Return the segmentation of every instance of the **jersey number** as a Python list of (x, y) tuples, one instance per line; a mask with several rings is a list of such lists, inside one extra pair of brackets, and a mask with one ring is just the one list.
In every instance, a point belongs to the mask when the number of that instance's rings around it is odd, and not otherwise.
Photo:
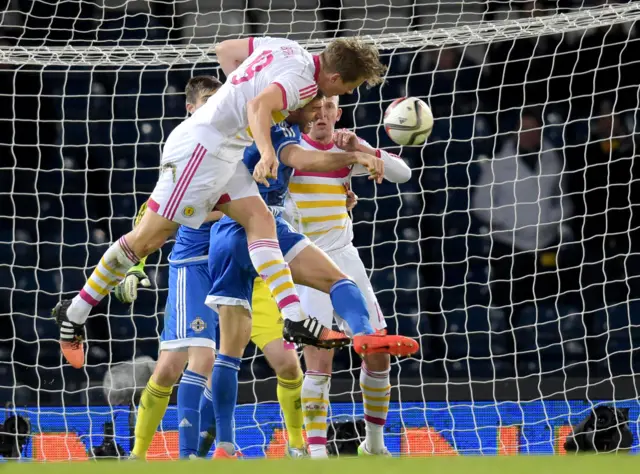
[(261, 53), (252, 61), (247, 65), (245, 70), (243, 74), (234, 75), (231, 79), (232, 85), (237, 85), (246, 82), (250, 80), (259, 72), (270, 64), (273, 60), (272, 51), (266, 50)]

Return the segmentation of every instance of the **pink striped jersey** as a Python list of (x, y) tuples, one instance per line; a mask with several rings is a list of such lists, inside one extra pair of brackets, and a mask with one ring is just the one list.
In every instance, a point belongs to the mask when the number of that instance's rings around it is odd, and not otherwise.
[(270, 85), (275, 84), (281, 90), (284, 107), (282, 112), (274, 114), (273, 123), (280, 123), (286, 116), (288, 110), (293, 110), (303, 107), (317, 94), (318, 88), (316, 81), (319, 73), (319, 58), (310, 54), (296, 42), (282, 38), (264, 37), (260, 38), (249, 38), (249, 56), (228, 78), (224, 85), (201, 107), (186, 121), (199, 130), (196, 136), (206, 142), (202, 144), (211, 151), (229, 146), (246, 146), (251, 134), (248, 129), (247, 104)]
[[(368, 171), (361, 165), (355, 165), (335, 171), (318, 173), (294, 171), (289, 183), (288, 194), (285, 206), (285, 217), (299, 232), (303, 233), (325, 252), (336, 250), (350, 245), (353, 238), (353, 225), (346, 208), (347, 191), (351, 176), (368, 175)], [(376, 150), (376, 155), (385, 162), (385, 178), (392, 182), (400, 183), (408, 181), (411, 176), (411, 170), (400, 157), (382, 150)], [(332, 143), (326, 145), (315, 141), (304, 134), (299, 146), (311, 150), (320, 150), (330, 152), (341, 152), (343, 151)], [(359, 139), (362, 144), (372, 148), (365, 140)]]

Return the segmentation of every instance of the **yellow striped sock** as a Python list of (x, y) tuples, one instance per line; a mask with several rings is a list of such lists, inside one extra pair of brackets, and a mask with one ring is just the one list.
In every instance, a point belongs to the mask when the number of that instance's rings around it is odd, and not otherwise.
[(147, 452), (157, 429), (167, 409), (172, 391), (172, 387), (164, 387), (156, 384), (151, 378), (142, 394), (138, 408), (138, 414), (135, 427), (135, 444), (132, 453), (137, 457), (141, 459), (146, 459)]
[(299, 373), (297, 378), (293, 380), (289, 380), (277, 377), (278, 384), (277, 389), (277, 397), (282, 410), (288, 435), (289, 445), (294, 448), (302, 449), (304, 446), (304, 440), (302, 432), (303, 422), (303, 417), (301, 403), (302, 373)]

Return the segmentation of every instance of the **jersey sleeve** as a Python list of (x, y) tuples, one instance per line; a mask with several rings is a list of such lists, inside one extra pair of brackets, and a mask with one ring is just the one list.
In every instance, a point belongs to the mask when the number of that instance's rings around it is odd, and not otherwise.
[(302, 76), (296, 73), (286, 73), (277, 77), (272, 83), (278, 86), (281, 90), (284, 106), (284, 110), (295, 110), (302, 107), (317, 95), (318, 89), (317, 85), (313, 79), (306, 79)]
[[(400, 156), (381, 149), (377, 149), (372, 146), (365, 140), (358, 137), (359, 143), (375, 150), (376, 156), (384, 161), (385, 169), (385, 178), (389, 181), (395, 183), (403, 183), (407, 181), (411, 178), (411, 169)], [(369, 174), (368, 170), (361, 165), (355, 164), (352, 170), (352, 176), (360, 176)]]
[(299, 144), (301, 137), (299, 129), (296, 127), (289, 127), (278, 124), (272, 127), (271, 132), (271, 139), (278, 158), (279, 160), (281, 151), (288, 145), (295, 144)]

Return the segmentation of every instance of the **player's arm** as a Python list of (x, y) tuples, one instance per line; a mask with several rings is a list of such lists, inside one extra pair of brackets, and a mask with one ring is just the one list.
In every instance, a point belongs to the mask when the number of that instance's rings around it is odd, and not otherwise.
[[(370, 155), (375, 156), (384, 163), (385, 171), (385, 178), (389, 181), (395, 183), (406, 183), (411, 177), (411, 170), (400, 156), (387, 152), (384, 150), (372, 148), (366, 141), (360, 139), (352, 132), (344, 130), (337, 130), (334, 135), (334, 142), (340, 149), (356, 151)], [(354, 166), (353, 175), (359, 175), (368, 174), (367, 170), (360, 166)]]
[[(124, 303), (131, 303), (137, 299), (138, 284), (146, 288), (150, 287), (151, 283), (148, 277), (144, 271), (144, 267), (146, 262), (147, 257), (145, 256), (135, 265), (126, 272), (125, 277), (116, 287), (114, 290), (114, 296), (120, 301)], [(134, 228), (138, 225), (147, 209), (147, 203), (145, 202), (139, 210), (134, 223)]]
[(325, 172), (334, 171), (357, 164), (361, 166), (367, 173), (371, 175), (371, 179), (376, 179), (380, 184), (385, 174), (385, 170), (384, 163), (376, 157), (365, 153), (357, 152), (329, 152), (312, 150), (308, 150), (298, 145), (292, 144), (284, 147), (279, 153), (280, 160), (286, 165), (297, 170), (305, 172)]
[(269, 185), (267, 178), (276, 178), (278, 165), (276, 154), (271, 137), (271, 130), (272, 114), (286, 109), (286, 96), (281, 85), (276, 83), (272, 83), (253, 99), (248, 102), (247, 107), (248, 118), (250, 129), (261, 158), (254, 170), (253, 176), (256, 181), (268, 187)]
[(253, 38), (246, 38), (242, 39), (225, 40), (215, 46), (215, 52), (219, 63), (226, 76), (233, 72), (253, 51)]

